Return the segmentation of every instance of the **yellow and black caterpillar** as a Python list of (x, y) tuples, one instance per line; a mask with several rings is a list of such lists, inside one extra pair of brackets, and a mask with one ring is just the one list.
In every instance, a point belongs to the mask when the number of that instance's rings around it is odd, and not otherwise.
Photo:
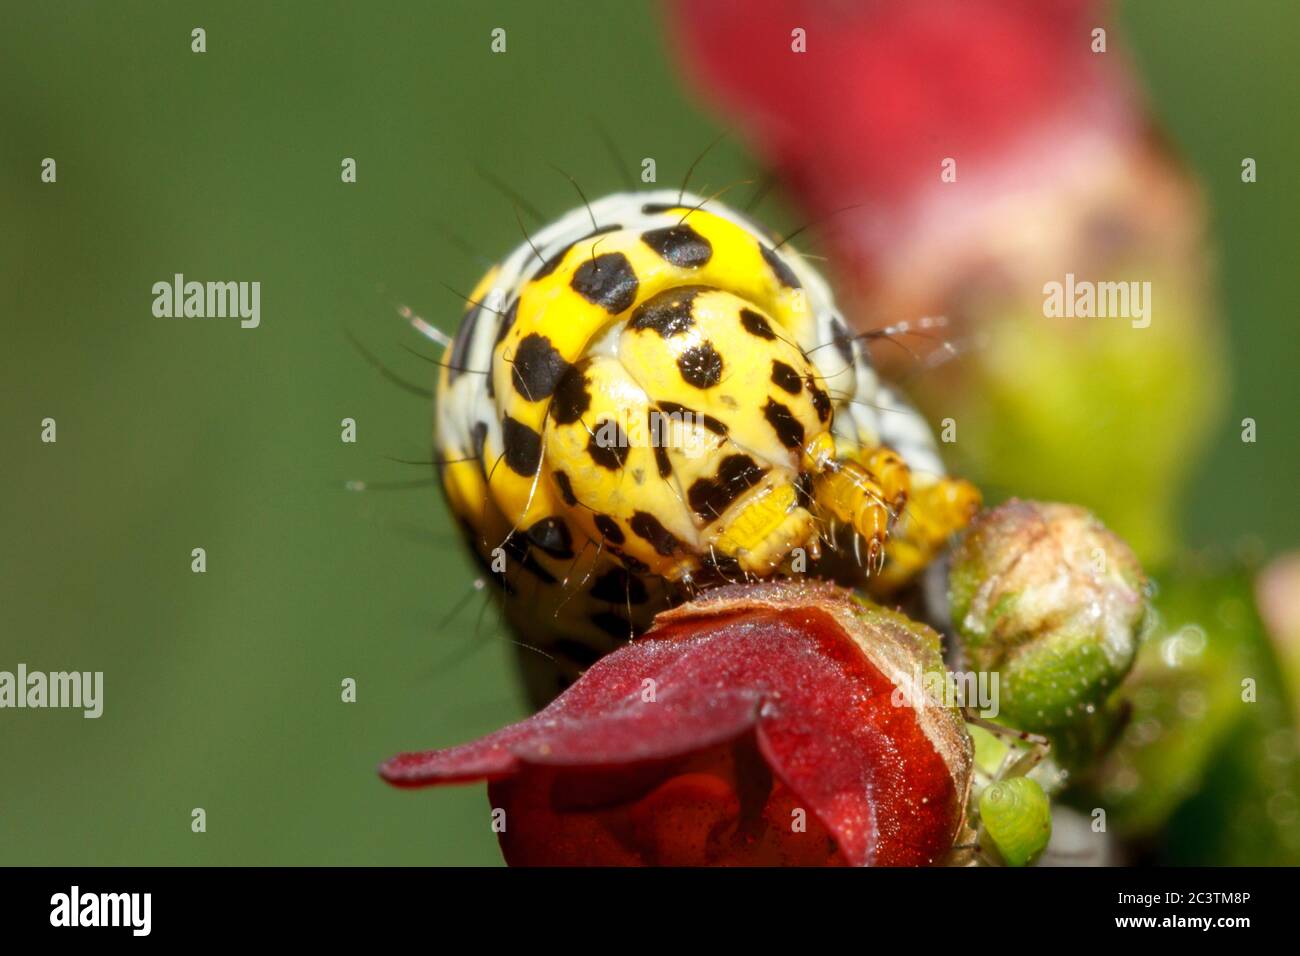
[(657, 611), (714, 582), (803, 573), (843, 576), (845, 566), (877, 588), (899, 584), (918, 571), (979, 506), (971, 485), (945, 477), (928, 425), (873, 370), (862, 338), (849, 332), (821, 275), (740, 213), (686, 192), (618, 193), (577, 209), (530, 237), (480, 281), (445, 356), (437, 389), (435, 449), (447, 498), (519, 638), (544, 654), (521, 654), (524, 676), (534, 700), (547, 701), (598, 657), (645, 628)]

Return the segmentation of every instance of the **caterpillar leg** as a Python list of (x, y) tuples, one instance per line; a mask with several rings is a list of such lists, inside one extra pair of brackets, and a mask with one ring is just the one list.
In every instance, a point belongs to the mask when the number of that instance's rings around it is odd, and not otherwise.
[(880, 574), (872, 582), (873, 589), (879, 593), (894, 590), (927, 566), (945, 546), (952, 535), (965, 528), (981, 506), (981, 495), (974, 485), (964, 480), (945, 477), (923, 484), (914, 481), (911, 495), (896, 524), (887, 549), (888, 561)]
[(950, 536), (968, 523), (980, 505), (980, 493), (967, 481), (948, 478), (916, 483), (908, 466), (898, 454), (884, 445), (862, 450), (852, 458), (835, 459), (830, 441), (816, 443), (805, 452), (816, 475), (813, 492), (817, 509), (825, 516), (850, 527), (867, 542), (866, 568), (872, 573), (873, 588), (884, 592), (900, 586), (931, 562)]
[(813, 490), (815, 505), (821, 514), (849, 527), (867, 542), (866, 568), (879, 573), (884, 560), (891, 527), (908, 501), (911, 483), (910, 468), (891, 448), (879, 447), (863, 451), (860, 459), (838, 459), (829, 454), (829, 444), (821, 444), (807, 452), (816, 473)]

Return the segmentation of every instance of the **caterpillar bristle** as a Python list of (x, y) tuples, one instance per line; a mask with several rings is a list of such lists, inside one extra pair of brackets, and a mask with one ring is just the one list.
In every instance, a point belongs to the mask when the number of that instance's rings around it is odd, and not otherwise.
[(584, 192), (575, 177), (566, 172), (553, 163), (549, 163), (550, 167), (568, 180), (577, 192), (587, 211), (592, 223), (593, 230), (597, 230), (600, 228), (590, 204)]
[(742, 208), (745, 213), (752, 213), (770, 192), (777, 181), (776, 175), (769, 170), (764, 173), (755, 189), (751, 194), (749, 198)]
[(728, 136), (725, 131), (716, 136), (696, 157), (688, 167), (684, 175), (678, 194), (678, 204), (681, 204), (693, 173), (698, 165), (716, 145)]
[(488, 370), (480, 369), (472, 369), (439, 360), (425, 355), (405, 345), (400, 345), (405, 351), (418, 358), (433, 365), (466, 374), (485, 375), (490, 374)]
[(519, 208), (516, 204), (513, 208), (517, 224), (524, 239), (540, 264), (545, 265), (546, 261), (537, 248), (522, 221), (520, 214)]
[(811, 228), (821, 226), (840, 214), (854, 209), (861, 208), (864, 204), (858, 203), (839, 208), (820, 218), (809, 222), (783, 237), (773, 248), (774, 252), (779, 250), (789, 242)]
[(616, 168), (623, 185), (628, 192), (636, 188), (628, 166), (608, 130), (595, 116), (590, 117), (590, 122)]
[(484, 167), (476, 163), (475, 170), (477, 174), (512, 203), (516, 207), (526, 212), (538, 223), (544, 223), (546, 219), (539, 210), (519, 193)]
[(395, 307), (399, 316), (421, 335), (442, 347), (449, 347), (453, 339), (440, 329), (429, 323), (404, 304), (398, 303)]
[(411, 382), (392, 370), (364, 346), (351, 330), (344, 326), (344, 333), (350, 342), (368, 364), (379, 372), (384, 378), (405, 391), (428, 400), (433, 400), (433, 390)]

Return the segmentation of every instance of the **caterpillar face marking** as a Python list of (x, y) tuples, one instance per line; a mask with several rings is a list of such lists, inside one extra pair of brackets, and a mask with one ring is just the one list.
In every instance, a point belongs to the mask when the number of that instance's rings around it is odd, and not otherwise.
[[(946, 479), (927, 425), (877, 378), (862, 344), (849, 333), (821, 276), (739, 214), (701, 197), (662, 192), (616, 194), (569, 213), (525, 242), (480, 281), (445, 357), (438, 386), (435, 444), (447, 499), (485, 565), (506, 554), (505, 573), (491, 575), (506, 592), (506, 615), (524, 640), (557, 658), (561, 682), (648, 624), (654, 612), (715, 578), (780, 574), (795, 547), (816, 562), (826, 536), (868, 546), (867, 566), (877, 572), (889, 553), (882, 581), (900, 581), (925, 564), (944, 538), (964, 522), (978, 499), (967, 484)], [(524, 666), (534, 697), (544, 701), (561, 688), (544, 657), (535, 654)]]

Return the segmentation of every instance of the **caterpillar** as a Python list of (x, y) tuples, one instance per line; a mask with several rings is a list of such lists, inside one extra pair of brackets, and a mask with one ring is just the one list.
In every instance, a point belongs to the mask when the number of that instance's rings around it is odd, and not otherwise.
[(578, 207), (526, 239), (479, 281), (440, 364), (435, 405), (434, 456), (448, 503), (522, 646), (519, 660), (528, 692), (540, 705), (562, 690), (596, 659), (647, 628), (657, 612), (719, 582), (807, 573), (888, 590), (910, 579), (979, 508), (979, 494), (968, 482), (947, 478), (927, 423), (872, 367), (863, 335), (851, 334), (824, 279), (805, 260), (738, 211), (683, 190), (618, 193)]

